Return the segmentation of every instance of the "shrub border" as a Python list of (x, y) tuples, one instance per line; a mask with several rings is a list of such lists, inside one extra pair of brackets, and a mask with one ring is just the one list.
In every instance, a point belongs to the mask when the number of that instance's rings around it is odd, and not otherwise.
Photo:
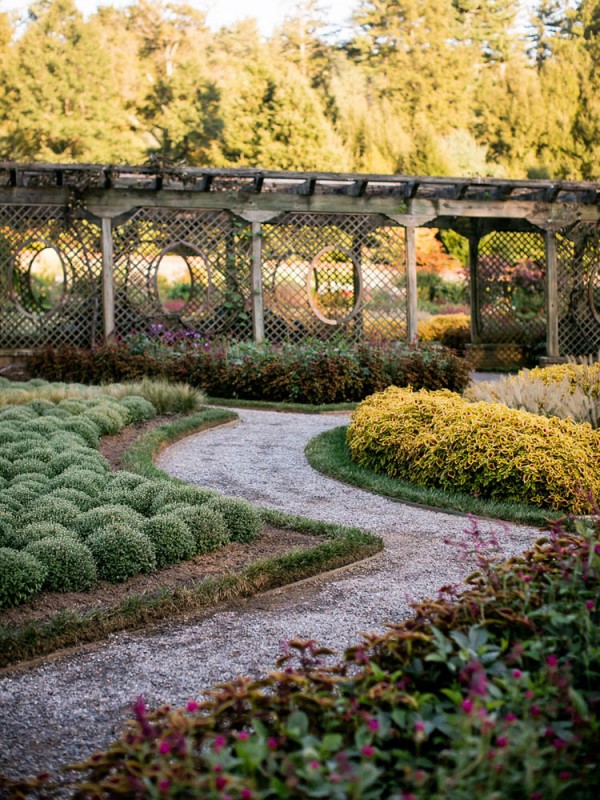
[[(86, 612), (61, 612), (43, 621), (34, 621), (19, 627), (0, 626), (0, 668), (15, 665), (23, 661), (48, 655), (58, 650), (98, 641), (113, 633), (157, 623), (185, 613), (209, 611), (220, 603), (249, 597), (262, 592), (299, 582), (317, 575), (338, 569), (376, 555), (383, 547), (382, 538), (364, 531), (260, 508), (261, 517), (266, 524), (315, 536), (325, 536), (328, 540), (313, 547), (253, 562), (238, 573), (207, 579), (192, 587), (165, 588), (156, 593), (130, 596), (113, 607)], [(195, 414), (160, 426), (141, 436), (125, 453), (123, 468), (150, 477), (167, 478), (178, 483), (184, 482), (166, 475), (153, 464), (153, 456), (162, 448), (187, 435), (205, 430), (235, 419), (238, 415), (218, 409), (206, 409)]]
[(305, 449), (305, 454), (311, 466), (320, 473), (344, 483), (408, 504), (434, 511), (464, 516), (473, 515), (488, 519), (501, 520), (536, 526), (546, 527), (551, 520), (564, 519), (565, 514), (549, 510), (545, 511), (528, 505), (486, 500), (430, 487), (424, 487), (384, 475), (357, 464), (352, 460), (346, 442), (346, 433), (348, 426), (342, 426), (319, 434), (308, 442)]

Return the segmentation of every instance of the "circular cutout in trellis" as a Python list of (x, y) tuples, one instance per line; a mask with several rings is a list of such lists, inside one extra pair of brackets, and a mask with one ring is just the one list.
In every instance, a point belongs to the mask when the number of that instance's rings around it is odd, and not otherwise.
[(600, 323), (600, 261), (595, 264), (595, 265), (591, 273), (589, 283), (589, 302), (592, 313), (596, 320)]
[(169, 245), (160, 252), (154, 263), (152, 284), (156, 302), (165, 315), (180, 317), (194, 317), (208, 309), (213, 288), (210, 264), (204, 254), (193, 245), (183, 242), (177, 242)]
[(67, 267), (60, 251), (51, 243), (42, 239), (26, 242), (11, 258), (10, 267), (10, 296), (21, 312), (32, 319), (51, 315), (64, 304), (68, 282)]
[(362, 273), (359, 265), (348, 250), (332, 245), (321, 250), (310, 264), (306, 285), (308, 300), (313, 313), (321, 322), (331, 325), (339, 325), (349, 321), (358, 313), (362, 306), (363, 296), (363, 284)]

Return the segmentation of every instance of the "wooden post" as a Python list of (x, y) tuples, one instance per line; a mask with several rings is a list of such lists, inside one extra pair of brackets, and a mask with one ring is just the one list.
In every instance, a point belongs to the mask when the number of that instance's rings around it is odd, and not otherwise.
[(558, 311), (558, 269), (556, 245), (556, 236), (553, 230), (546, 230), (544, 235), (545, 241), (546, 269), (546, 302), (547, 324), (547, 356), (550, 358), (556, 358), (560, 355), (559, 350)]
[(262, 279), (262, 242), (261, 223), (254, 221), (251, 223), (252, 233), (252, 299), (253, 333), (255, 342), (260, 343), (264, 341), (264, 309)]
[(471, 331), (471, 342), (475, 344), (479, 343), (481, 338), (480, 327), (480, 298), (478, 268), (478, 256), (480, 236), (479, 231), (469, 235), (468, 240), (469, 247), (468, 258), (470, 289)]
[(104, 335), (105, 343), (107, 343), (114, 337), (115, 329), (115, 311), (114, 294), (113, 259), (112, 220), (108, 217), (103, 217), (101, 221), (102, 263), (102, 293), (104, 328)]
[(408, 226), (405, 228), (406, 246), (406, 291), (407, 301), (407, 340), (410, 344), (416, 342), (418, 338), (417, 327), (417, 285), (416, 262), (415, 226)]

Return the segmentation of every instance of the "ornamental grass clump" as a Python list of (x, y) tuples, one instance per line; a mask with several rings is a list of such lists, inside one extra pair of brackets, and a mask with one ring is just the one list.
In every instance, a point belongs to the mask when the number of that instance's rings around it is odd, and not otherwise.
[(91, 589), (97, 580), (96, 565), (91, 552), (85, 545), (69, 536), (54, 536), (45, 537), (26, 546), (24, 551), (32, 555), (46, 567), (47, 571), (43, 586), (44, 590), (57, 592), (84, 591)]
[[(598, 797), (598, 761), (600, 749), (600, 531), (594, 522), (581, 523), (569, 534), (558, 524), (524, 556), (502, 563), (489, 559), (479, 545), (490, 537), (474, 523), (471, 533), (477, 570), (462, 587), (445, 587), (437, 598), (413, 605), (412, 616), (381, 633), (368, 634), (340, 658), (311, 640), (291, 640), (272, 672), (255, 680), (239, 678), (176, 710), (166, 706), (151, 712), (141, 696), (132, 704), (132, 718), (122, 736), (75, 768), (82, 774), (59, 788), (70, 796), (100, 800), (140, 800), (147, 797), (264, 800), (271, 798), (301, 800), (312, 797), (371, 800), (472, 800), (479, 798), (538, 800), (565, 797), (594, 800)], [(20, 789), (26, 797), (47, 796), (43, 777)], [(190, 697), (206, 687), (190, 687)]]
[(600, 434), (589, 426), (555, 418), (548, 418), (508, 408), (501, 404), (471, 403), (450, 392), (413, 392), (392, 387), (384, 392), (368, 398), (354, 412), (347, 436), (351, 457), (358, 463), (375, 471), (423, 485), (490, 499), (532, 504), (538, 507), (584, 514), (593, 511), (596, 499), (600, 499)]
[(86, 545), (92, 553), (97, 569), (98, 577), (111, 583), (120, 583), (137, 574), (147, 574), (155, 571), (157, 565), (155, 549), (149, 538), (123, 521), (117, 521), (107, 524), (91, 533), (86, 540)]
[(46, 568), (40, 561), (30, 554), (6, 547), (0, 547), (0, 609), (19, 605), (25, 602), (41, 590), (46, 576)]
[(222, 515), (225, 521), (231, 542), (243, 543), (252, 541), (260, 535), (263, 525), (260, 513), (257, 509), (245, 500), (221, 496), (216, 496), (207, 503), (207, 507), (218, 512)]
[(140, 531), (151, 541), (155, 551), (157, 567), (159, 568), (192, 558), (196, 551), (196, 544), (192, 533), (188, 525), (178, 516), (172, 513), (161, 513), (144, 522)]

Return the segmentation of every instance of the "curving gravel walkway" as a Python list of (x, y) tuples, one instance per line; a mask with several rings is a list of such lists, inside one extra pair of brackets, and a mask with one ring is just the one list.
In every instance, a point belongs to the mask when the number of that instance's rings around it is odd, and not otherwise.
[[(182, 704), (208, 686), (241, 674), (257, 675), (271, 667), (283, 641), (296, 636), (317, 639), (340, 650), (359, 639), (360, 631), (381, 630), (387, 621), (397, 621), (408, 614), (407, 601), (433, 595), (442, 584), (460, 581), (471, 568), (459, 550), (443, 543), (443, 539), (464, 540), (465, 517), (419, 509), (349, 487), (315, 473), (309, 466), (303, 453), (306, 442), (320, 432), (346, 423), (347, 415), (311, 415), (239, 410), (240, 423), (188, 437), (164, 451), (157, 462), (162, 469), (183, 479), (283, 511), (364, 528), (379, 533), (385, 540), (385, 551), (374, 559), (327, 576), (274, 591), (186, 622), (169, 623), (149, 631), (114, 635), (108, 642), (60, 656), (28, 669), (7, 671), (0, 678), (0, 770), (12, 775), (30, 774), (77, 760), (106, 745), (121, 728), (131, 702), (142, 693), (152, 705), (164, 703)], [(534, 529), (497, 523), (493, 525), (505, 554), (520, 552), (540, 534)]]

